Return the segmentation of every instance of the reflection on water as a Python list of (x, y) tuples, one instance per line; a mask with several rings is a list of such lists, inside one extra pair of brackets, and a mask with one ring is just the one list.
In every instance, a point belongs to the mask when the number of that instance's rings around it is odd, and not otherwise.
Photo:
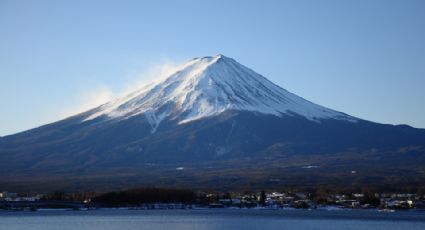
[(187, 229), (207, 230), (214, 229), (226, 230), (241, 229), (247, 230), (256, 229), (331, 229), (351, 229), (355, 230), (370, 229), (378, 230), (383, 229), (388, 230), (394, 229), (425, 230), (425, 212), (410, 212), (380, 213), (376, 211), (356, 211), (294, 210), (234, 210), (218, 209), (216, 210), (106, 210), (84, 211), (58, 211), (18, 212), (0, 212), (0, 230), (32, 229), (37, 230), (67, 230), (72, 229), (87, 230), (101, 230), (117, 229), (121, 230), (134, 229), (140, 230), (147, 229), (154, 230)]

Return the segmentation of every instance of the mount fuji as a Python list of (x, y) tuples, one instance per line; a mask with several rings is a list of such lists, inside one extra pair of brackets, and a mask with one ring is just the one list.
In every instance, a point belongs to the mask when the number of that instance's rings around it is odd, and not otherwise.
[(112, 189), (136, 185), (226, 189), (296, 187), (305, 187), (329, 185), (343, 187), (425, 185), (425, 130), (402, 125), (384, 125), (357, 118), (310, 102), (274, 84), (261, 75), (231, 59), (222, 55), (196, 58), (182, 65), (170, 76), (148, 84), (136, 91), (80, 114), (46, 125), (20, 133), (0, 138), (0, 189), (22, 189), (29, 186), (34, 190), (81, 189)]
[(180, 124), (220, 114), (229, 110), (248, 111), (279, 116), (285, 115), (296, 114), (311, 120), (332, 119), (357, 121), (357, 119), (349, 116), (317, 105), (303, 99), (283, 89), (269, 81), (265, 78), (230, 58), (220, 55), (212, 57), (196, 58), (180, 67), (178, 71), (167, 78), (155, 84), (149, 84), (143, 88), (127, 96), (103, 105), (84, 120), (91, 120), (103, 116), (112, 119), (124, 119), (141, 114), (145, 115), (150, 123), (154, 132), (161, 121), (165, 118), (177, 120)]

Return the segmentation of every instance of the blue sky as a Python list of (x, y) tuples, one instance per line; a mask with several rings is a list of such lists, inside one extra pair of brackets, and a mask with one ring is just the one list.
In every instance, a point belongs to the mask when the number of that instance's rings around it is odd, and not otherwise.
[(361, 118), (383, 123), (404, 124), (425, 128), (425, 1), (356, 0), (312, 1), (232, 1), (228, 0), (202, 1), (117, 1), (60, 1), (0, 0), (0, 135), (11, 134), (57, 120), (105, 101), (121, 93), (130, 87), (152, 78), (162, 69), (195, 57), (214, 55), (220, 53), (233, 58), (263, 75), (284, 88), (314, 102)]

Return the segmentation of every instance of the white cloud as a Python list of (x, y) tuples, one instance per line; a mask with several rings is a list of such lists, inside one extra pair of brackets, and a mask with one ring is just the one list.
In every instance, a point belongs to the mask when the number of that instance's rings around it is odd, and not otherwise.
[(124, 90), (117, 96), (123, 96), (136, 90), (141, 88), (145, 85), (153, 82), (157, 82), (169, 76), (178, 70), (180, 65), (170, 60), (166, 60), (159, 64), (153, 64), (149, 67), (144, 70), (137, 72), (132, 78), (133, 80), (124, 84)]
[(110, 87), (104, 85), (100, 85), (89, 91), (84, 91), (77, 95), (76, 102), (71, 106), (58, 113), (59, 120), (60, 119), (74, 115), (83, 112), (101, 105), (113, 99), (114, 98), (114, 94)]
[(169, 76), (176, 71), (179, 67), (179, 65), (169, 60), (165, 60), (160, 64), (156, 64), (152, 65), (144, 70), (134, 74), (130, 78), (129, 82), (123, 82), (121, 88), (118, 93), (114, 93), (111, 87), (105, 84), (102, 84), (93, 88), (89, 90), (85, 90), (77, 94), (75, 101), (75, 103), (67, 108), (65, 108), (57, 114), (56, 119), (62, 119), (91, 109), (113, 100), (115, 98), (124, 96), (134, 91), (139, 89), (145, 85), (152, 82), (156, 82), (161, 80)]

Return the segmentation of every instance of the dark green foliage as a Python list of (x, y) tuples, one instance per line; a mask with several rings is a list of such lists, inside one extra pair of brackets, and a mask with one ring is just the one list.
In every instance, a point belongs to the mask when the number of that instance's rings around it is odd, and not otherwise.
[(194, 202), (196, 198), (196, 194), (190, 190), (176, 189), (152, 188), (139, 188), (135, 189), (125, 190), (123, 191), (106, 193), (99, 196), (93, 198), (91, 201), (105, 204), (116, 205), (121, 205), (125, 204), (132, 205), (152, 203), (189, 203)]
[(45, 195), (41, 198), (41, 200), (50, 201), (75, 201), (82, 202), (91, 200), (92, 198), (96, 196), (96, 193), (94, 192), (82, 192), (66, 193), (62, 191), (58, 191), (50, 193), (49, 193)]
[(46, 195), (41, 199), (46, 200), (51, 200), (62, 201), (67, 200), (66, 195), (64, 192), (61, 191), (57, 191), (50, 194)]
[(380, 205), (380, 200), (377, 196), (376, 198), (375, 195), (371, 193), (365, 193), (363, 198), (361, 199), (360, 203), (363, 204), (370, 204), (376, 206), (376, 207)]

